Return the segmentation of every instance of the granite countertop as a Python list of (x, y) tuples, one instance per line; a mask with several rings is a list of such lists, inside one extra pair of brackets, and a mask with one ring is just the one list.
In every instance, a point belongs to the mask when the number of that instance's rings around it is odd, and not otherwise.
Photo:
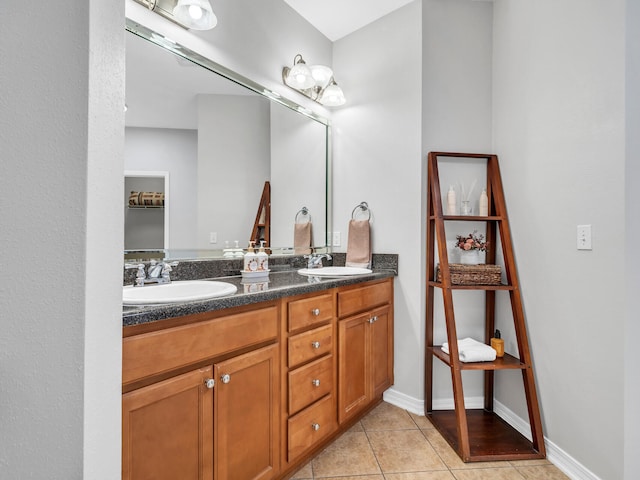
[(123, 306), (123, 327), (138, 325), (161, 320), (212, 311), (278, 299), (285, 297), (330, 289), (336, 287), (355, 284), (373, 280), (382, 279), (395, 276), (397, 272), (392, 269), (374, 269), (373, 273), (369, 274), (337, 278), (317, 277), (309, 277), (298, 274), (296, 270), (286, 270), (271, 272), (268, 277), (258, 280), (253, 280), (249, 283), (240, 276), (217, 277), (207, 279), (231, 283), (237, 287), (237, 292), (233, 295), (206, 300), (171, 304), (139, 306)]

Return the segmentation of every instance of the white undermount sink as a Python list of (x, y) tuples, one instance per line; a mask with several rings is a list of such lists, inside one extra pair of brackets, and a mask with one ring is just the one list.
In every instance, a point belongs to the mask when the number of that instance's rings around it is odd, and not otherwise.
[(141, 305), (175, 303), (210, 299), (230, 295), (236, 293), (237, 289), (235, 285), (224, 282), (200, 280), (189, 280), (185, 281), (174, 281), (168, 284), (152, 285), (148, 285), (140, 287), (128, 286), (123, 286), (123, 305)]
[(365, 268), (341, 266), (327, 266), (329, 267), (313, 268), (306, 268), (298, 270), (299, 274), (308, 276), (329, 277), (337, 277), (359, 275), (368, 274), (372, 273), (372, 270)]

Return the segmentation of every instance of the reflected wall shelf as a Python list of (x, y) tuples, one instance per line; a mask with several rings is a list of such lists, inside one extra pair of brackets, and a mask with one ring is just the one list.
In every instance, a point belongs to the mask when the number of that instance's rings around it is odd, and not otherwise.
[[(425, 414), (465, 462), (545, 458), (545, 448), (533, 370), (511, 238), (497, 155), (432, 152), (428, 154), (427, 233), (427, 279), (434, 279), (436, 248), (441, 271), (442, 282), (427, 280), (425, 376)], [(495, 308), (496, 292), (506, 291), (510, 297), (519, 357), (508, 354), (491, 362), (463, 363), (459, 358), (453, 298), (453, 290), (484, 291), (485, 343), (489, 344), (495, 328)], [(504, 260), (506, 283), (498, 285), (452, 285), (446, 241), (446, 222), (484, 222), (486, 226), (486, 238), (492, 248), (487, 252), (486, 261), (490, 264), (495, 263), (498, 237)], [(458, 159), (475, 159), (486, 162), (487, 192), (489, 203), (489, 216), (444, 215), (438, 168), (438, 161), (454, 161)], [(521, 370), (531, 431), (531, 441), (498, 416), (493, 410), (494, 374), (503, 370)], [(434, 357), (450, 368), (455, 410), (433, 410), (433, 367)], [(484, 409), (466, 409), (461, 371), (480, 370), (484, 376)], [(440, 345), (434, 345), (434, 301), (436, 288), (443, 293), (444, 318), (451, 355), (444, 353)]]

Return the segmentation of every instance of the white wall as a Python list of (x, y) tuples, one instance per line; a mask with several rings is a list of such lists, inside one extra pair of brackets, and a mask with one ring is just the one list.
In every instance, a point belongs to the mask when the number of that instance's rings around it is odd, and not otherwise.
[[(624, 291), (619, 282), (625, 277), (624, 261), (625, 222), (624, 77), (624, 0), (601, 2), (539, 0), (535, 2), (494, 1), (494, 150), (500, 157), (540, 397), (545, 436), (602, 479), (622, 478), (624, 392), (623, 386), (625, 310)], [(515, 377), (498, 384), (498, 399), (525, 418), (515, 402)], [(593, 228), (593, 251), (576, 251), (576, 225), (591, 224)]]
[[(271, 103), (271, 212), (271, 245), (276, 247), (281, 246), (294, 246), (294, 224), (297, 214), (303, 206), (307, 206), (312, 222), (312, 245), (326, 245), (326, 174), (326, 126), (279, 104)], [(301, 223), (307, 222), (308, 218), (302, 215), (297, 219)]]
[(224, 245), (224, 241), (239, 241), (242, 248), (247, 246), (255, 219), (265, 181), (270, 179), (270, 106), (268, 101), (259, 96), (198, 95), (198, 137), (197, 214), (197, 246), (202, 249), (213, 248), (209, 241), (209, 232), (217, 232), (219, 244)]
[[(467, 0), (424, 0), (422, 16), (422, 166), (422, 219), (427, 217), (426, 204), (427, 179), (426, 157), (429, 151), (491, 153), (491, 126), (492, 118), (491, 95), (492, 67), (492, 4), (485, 2), (471, 2)], [(484, 297), (481, 293), (455, 292), (457, 329), (460, 337), (484, 338)], [(447, 163), (440, 164), (441, 188), (446, 189), (448, 185), (455, 185), (460, 200), (459, 181), (465, 184), (467, 191), (477, 179), (474, 198), (479, 196), (481, 186), (486, 184), (484, 164), (477, 162)], [(451, 373), (449, 369), (437, 360), (434, 364), (434, 405), (452, 407)], [(469, 400), (483, 396), (483, 378), (480, 372), (464, 372), (464, 394)], [(439, 344), (446, 340), (441, 292), (436, 288), (434, 311), (435, 318), (434, 341)], [(449, 240), (455, 240), (455, 235), (469, 233), (483, 225), (449, 224), (448, 229)], [(421, 312), (426, 307), (423, 297)], [(423, 227), (422, 238), (426, 241)]]
[[(197, 191), (193, 188), (197, 181), (197, 145), (198, 135), (196, 130), (167, 129), (126, 127), (124, 158), (126, 171), (165, 171), (169, 173), (169, 191), (167, 195), (167, 208), (169, 208), (169, 248), (174, 249), (193, 249), (195, 245), (197, 217), (196, 213)], [(135, 211), (138, 218), (150, 211)], [(163, 211), (152, 212), (163, 216)], [(125, 198), (128, 198), (129, 192), (125, 191)]]
[(120, 477), (121, 322), (122, 230), (122, 163), (124, 86), (123, 13), (122, 2), (97, 0), (78, 2), (63, 0), (52, 10), (40, 10), (25, 2), (12, 2), (0, 18), (0, 82), (2, 94), (0, 101), (0, 202), (0, 233), (2, 276), (0, 291), (1, 332), (0, 339), (0, 426), (0, 478), (75, 478), (112, 479)]
[(372, 245), (375, 252), (400, 253), (400, 274), (395, 283), (395, 390), (415, 398), (422, 398), (423, 342), (423, 321), (420, 310), (421, 286), (421, 262), (420, 178), (421, 172), (420, 130), (421, 122), (421, 3), (417, 1), (336, 42), (334, 46), (334, 72), (349, 102), (334, 112), (333, 205), (333, 228), (342, 233), (342, 246), (336, 250), (346, 251), (348, 221), (355, 206), (362, 201), (367, 201), (372, 212)]
[(637, 212), (637, 194), (640, 190), (640, 137), (638, 133), (640, 129), (640, 28), (640, 3), (633, 0), (626, 0), (626, 7), (626, 112), (625, 213), (626, 240), (625, 245), (625, 274), (626, 293), (625, 350), (624, 443), (624, 479), (631, 480), (640, 476), (640, 409), (637, 402), (640, 397), (640, 375), (638, 371), (637, 344), (635, 339), (640, 338), (640, 323), (637, 318), (640, 307), (640, 273), (640, 257), (635, 255), (637, 239), (640, 238), (640, 216)]

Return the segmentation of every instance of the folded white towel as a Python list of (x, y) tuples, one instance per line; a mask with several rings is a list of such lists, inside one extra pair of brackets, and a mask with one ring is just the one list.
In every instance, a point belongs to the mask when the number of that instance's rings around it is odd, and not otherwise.
[[(466, 363), (470, 362), (493, 361), (496, 359), (496, 351), (490, 346), (475, 340), (469, 337), (457, 341), (460, 362), (461, 361)], [(449, 355), (449, 346), (447, 341), (442, 346), (442, 350)]]

